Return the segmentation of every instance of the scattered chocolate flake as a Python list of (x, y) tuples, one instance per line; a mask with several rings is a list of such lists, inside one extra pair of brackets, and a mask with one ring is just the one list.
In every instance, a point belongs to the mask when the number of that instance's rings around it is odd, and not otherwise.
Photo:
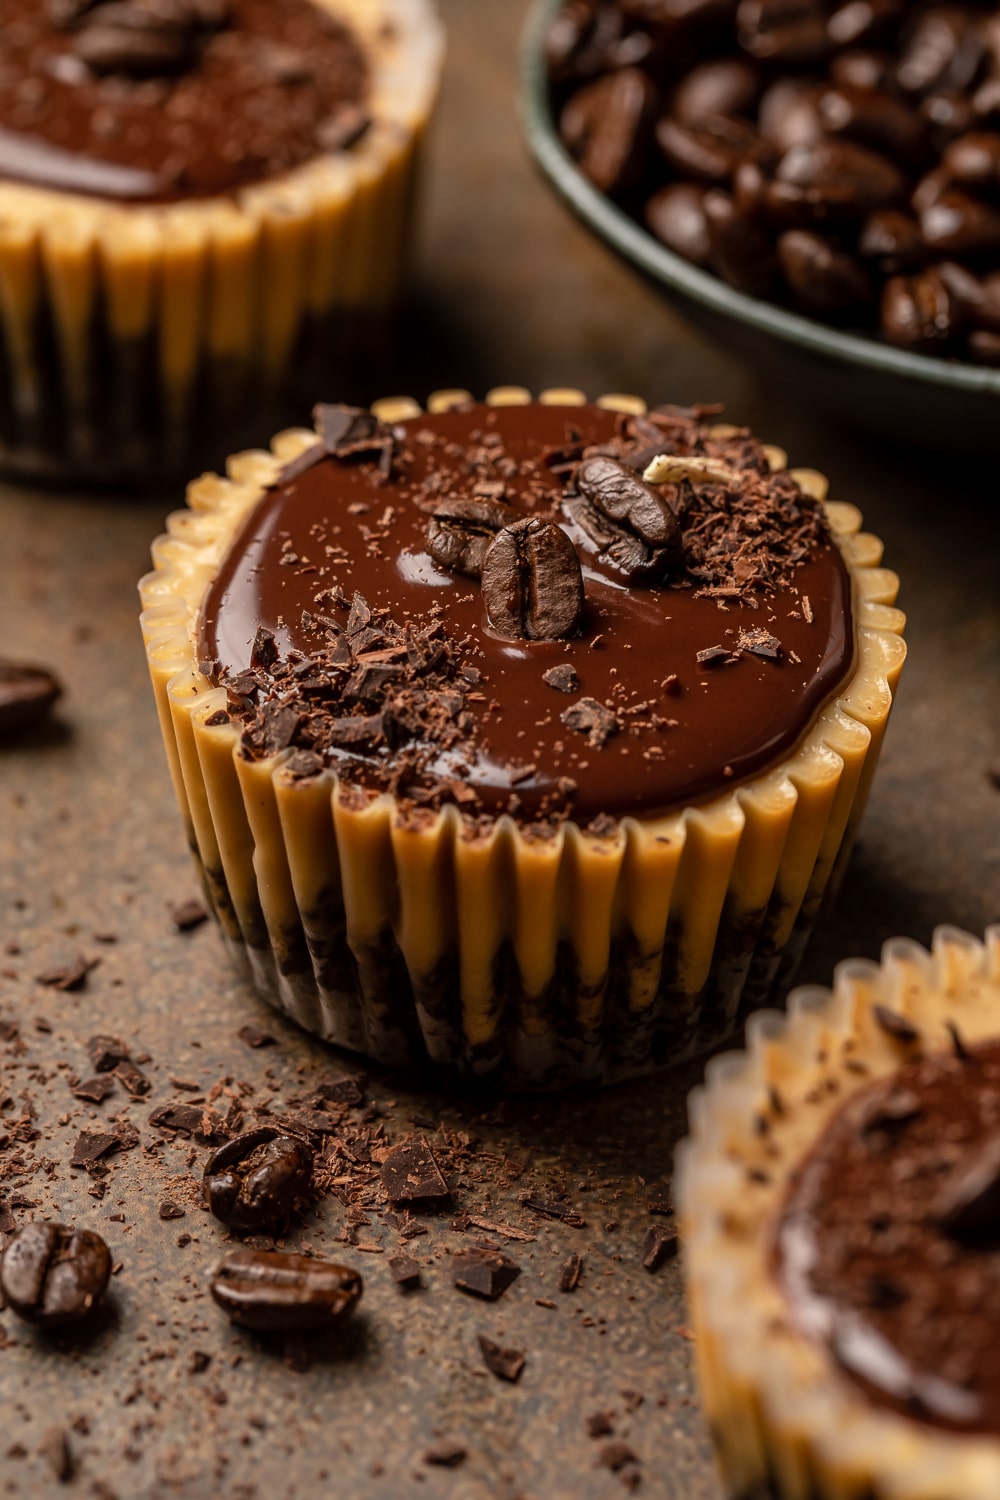
[(559, 1285), (559, 1290), (564, 1293), (570, 1293), (576, 1290), (581, 1277), (584, 1265), (583, 1255), (574, 1252), (563, 1263), (560, 1270)]
[(559, 1220), (570, 1227), (579, 1228), (586, 1227), (586, 1221), (573, 1207), (549, 1200), (526, 1197), (521, 1200), (523, 1206), (544, 1217)]
[(580, 680), (574, 667), (569, 662), (548, 668), (542, 675), (543, 681), (552, 688), (562, 693), (571, 694), (580, 690)]
[(559, 718), (566, 727), (587, 737), (588, 744), (597, 748), (601, 747), (618, 732), (620, 725), (614, 712), (591, 697), (583, 697), (562, 711)]
[(84, 1131), (80, 1133), (70, 1158), (70, 1166), (88, 1168), (105, 1156), (116, 1153), (125, 1148), (125, 1137), (116, 1129), (115, 1131)]
[(254, 1050), (275, 1044), (275, 1038), (270, 1034), (250, 1025), (244, 1025), (236, 1032), (239, 1038), (243, 1043)]
[(468, 1456), (468, 1452), (465, 1446), (456, 1441), (448, 1440), (442, 1440), (425, 1451), (423, 1455), (423, 1462), (430, 1466), (453, 1468), (460, 1466)]
[(483, 1249), (472, 1249), (453, 1255), (449, 1269), (452, 1282), (455, 1287), (468, 1293), (493, 1301), (500, 1297), (517, 1278), (520, 1273), (520, 1266), (500, 1252)]
[(639, 1409), (643, 1404), (645, 1400), (643, 1393), (631, 1388), (623, 1388), (621, 1394), (623, 1401), (628, 1412), (633, 1413)]
[(352, 1107), (360, 1107), (364, 1101), (364, 1091), (358, 1078), (352, 1075), (343, 1075), (325, 1074), (316, 1081), (315, 1092), (327, 1101)]
[(75, 960), (68, 964), (49, 968), (36, 976), (36, 982), (44, 986), (63, 992), (72, 992), (81, 990), (85, 987), (89, 974), (100, 963), (99, 959), (88, 959), (80, 954)]
[(613, 1440), (602, 1445), (599, 1451), (599, 1461), (602, 1466), (616, 1473), (631, 1464), (638, 1464), (640, 1461), (628, 1444), (620, 1440)]
[(658, 1215), (673, 1216), (675, 1211), (672, 1197), (669, 1193), (647, 1200), (647, 1211), (651, 1214)]
[(676, 1257), (679, 1246), (678, 1236), (675, 1232), (662, 1225), (651, 1225), (647, 1231), (643, 1242), (642, 1253), (642, 1264), (647, 1271), (654, 1272), (667, 1261)]
[(171, 1220), (180, 1218), (185, 1216), (185, 1210), (181, 1207), (172, 1199), (164, 1199), (160, 1201), (158, 1208), (158, 1217), (162, 1220)]
[(67, 1433), (62, 1427), (52, 1426), (45, 1431), (39, 1443), (38, 1454), (44, 1460), (55, 1479), (60, 1483), (69, 1483), (74, 1477), (75, 1467)]
[(755, 627), (741, 631), (737, 641), (737, 651), (750, 654), (765, 660), (776, 661), (781, 660), (784, 651), (779, 639), (761, 627)]
[(0, 1018), (0, 1041), (5, 1042), (9, 1042), (15, 1040), (19, 1034), (19, 1026), (17, 1022), (8, 1018)]
[(194, 899), (190, 899), (174, 904), (169, 909), (169, 914), (172, 921), (178, 931), (187, 932), (196, 928), (208, 920), (208, 912), (202, 903)]
[(222, 1118), (210, 1107), (183, 1102), (160, 1105), (149, 1114), (149, 1123), (156, 1128), (169, 1130), (181, 1135), (195, 1138), (204, 1144), (219, 1145), (228, 1139), (229, 1133)]
[(125, 1043), (120, 1039), (110, 1035), (98, 1034), (87, 1040), (86, 1049), (91, 1063), (97, 1073), (112, 1072), (120, 1062), (129, 1060), (129, 1052)]
[(503, 1346), (487, 1336), (481, 1334), (477, 1336), (485, 1367), (493, 1374), (499, 1378), (512, 1383), (517, 1381), (526, 1363), (525, 1353), (517, 1348)]
[(113, 1071), (115, 1076), (131, 1097), (136, 1098), (145, 1096), (151, 1091), (152, 1085), (150, 1081), (142, 1071), (129, 1059), (123, 1059), (117, 1063)]
[(404, 1254), (398, 1254), (389, 1258), (387, 1262), (393, 1281), (398, 1285), (410, 1288), (415, 1287), (420, 1284), (420, 1267), (418, 1262), (411, 1256)]
[(918, 1043), (921, 1039), (921, 1032), (909, 1019), (885, 1006), (877, 1004), (872, 1006), (872, 1015), (881, 1030), (892, 1039), (908, 1046)]
[(205, 1351), (194, 1349), (191, 1353), (187, 1365), (188, 1374), (195, 1375), (204, 1373), (209, 1367), (212, 1362), (212, 1356)]
[(74, 1086), (71, 1091), (73, 1096), (83, 1101), (95, 1104), (99, 1104), (113, 1092), (115, 1088), (114, 1079), (106, 1073), (79, 1083)]
[(716, 645), (696, 652), (696, 659), (699, 665), (704, 668), (714, 668), (726, 663), (731, 663), (736, 659), (729, 649), (721, 645)]
[(47, 668), (19, 663), (0, 658), (0, 737), (19, 735), (38, 728), (46, 719), (62, 692), (61, 684)]
[(451, 1194), (429, 1143), (421, 1136), (391, 1149), (380, 1167), (380, 1174), (390, 1200), (395, 1204), (413, 1203), (443, 1205), (451, 1201)]

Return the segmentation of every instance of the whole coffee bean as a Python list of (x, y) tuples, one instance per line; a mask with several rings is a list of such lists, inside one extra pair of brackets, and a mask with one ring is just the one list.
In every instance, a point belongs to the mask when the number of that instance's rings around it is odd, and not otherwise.
[(818, 61), (830, 52), (831, 46), (824, 7), (812, 0), (740, 0), (737, 12), (738, 37), (741, 45), (748, 54), (761, 61), (785, 63), (795, 65)]
[(79, 1321), (99, 1303), (107, 1287), (112, 1268), (111, 1255), (103, 1239), (93, 1231), (73, 1229), (56, 1223), (35, 1221), (17, 1230), (9, 1241), (0, 1260), (0, 1292), (15, 1313), (26, 1321), (44, 1328), (53, 1328)]
[(656, 103), (656, 90), (645, 73), (635, 68), (626, 68), (598, 79), (574, 94), (563, 109), (560, 119), (560, 131), (564, 144), (578, 162), (582, 171), (600, 191), (610, 194), (619, 193), (641, 177)]
[(713, 60), (694, 67), (678, 84), (672, 102), (672, 114), (683, 123), (692, 123), (706, 116), (730, 116), (747, 114), (757, 101), (761, 85), (760, 74), (745, 58), (732, 57)]
[(215, 1272), (210, 1288), (214, 1300), (233, 1322), (258, 1332), (326, 1331), (348, 1316), (362, 1295), (362, 1279), (356, 1271), (333, 1263), (291, 1253), (242, 1249), (229, 1254)]
[(809, 310), (824, 315), (838, 315), (862, 307), (872, 300), (873, 291), (870, 278), (864, 268), (847, 253), (838, 249), (814, 231), (791, 230), (778, 237), (778, 252), (783, 272), (797, 300)]
[(861, 256), (878, 261), (880, 269), (890, 274), (919, 265), (926, 257), (926, 250), (917, 221), (910, 215), (898, 209), (883, 209), (877, 211), (868, 218), (859, 237), (858, 248)]
[[(966, 129), (970, 128), (974, 122), (983, 125), (990, 124), (995, 126), (1000, 116), (1000, 73), (985, 80), (976, 90), (968, 104), (972, 118), (965, 121), (961, 128)], [(959, 133), (957, 129), (950, 132), (954, 134)], [(957, 96), (963, 100), (966, 96)]]
[(488, 547), (482, 567), (482, 591), (487, 614), (494, 631), (506, 639), (555, 639), (570, 636), (580, 629), (584, 604), (582, 570), (573, 544), (561, 527), (536, 517), (528, 517), (502, 529)]
[(45, 720), (62, 691), (60, 683), (46, 668), (0, 659), (0, 737), (24, 733), (35, 728)]
[(923, 121), (910, 105), (884, 90), (861, 89), (848, 84), (841, 84), (821, 92), (818, 108), (823, 127), (828, 133), (846, 137), (872, 147), (892, 159), (898, 158), (913, 163), (919, 161), (926, 149), (926, 134)]
[(896, 87), (891, 56), (885, 53), (865, 50), (852, 50), (841, 53), (830, 60), (830, 77), (835, 84), (865, 90), (886, 90)]
[(846, 0), (831, 13), (828, 22), (828, 34), (837, 47), (848, 47), (877, 41), (886, 31), (892, 22), (899, 18), (904, 9), (904, 0)]
[(564, 509), (597, 547), (602, 560), (617, 568), (631, 578), (662, 579), (676, 560), (680, 545), (680, 527), (676, 516), (663, 495), (623, 464), (607, 457), (593, 457), (584, 460), (577, 468), (574, 479), (578, 494), (564, 500)]
[(769, 86), (761, 100), (758, 115), (758, 127), (763, 138), (769, 142), (779, 154), (783, 154), (794, 146), (812, 142), (822, 137), (823, 127), (819, 115), (818, 102), (822, 89), (816, 84), (796, 79), (782, 79)]
[(172, 26), (158, 24), (149, 14), (125, 4), (108, 4), (99, 8), (93, 21), (81, 29), (74, 37), (74, 51), (95, 74), (119, 74), (139, 79), (172, 72), (184, 66), (191, 59), (195, 38), (194, 27), (180, 24)]
[(1000, 334), (988, 330), (978, 329), (972, 331), (968, 338), (968, 353), (975, 362), (992, 366), (1000, 366)]
[(779, 266), (773, 243), (749, 218), (739, 214), (731, 198), (720, 190), (712, 190), (705, 195), (704, 206), (713, 262), (720, 275), (730, 284), (752, 296), (767, 297), (774, 293), (778, 280)]
[(964, 94), (935, 92), (924, 96), (919, 102), (918, 111), (928, 128), (933, 145), (940, 150), (952, 139), (974, 128), (978, 122), (971, 98)]
[(546, 58), (551, 78), (558, 80), (573, 77), (576, 73), (578, 60), (593, 32), (594, 26), (594, 10), (587, 0), (573, 0), (561, 8), (551, 23), (546, 39)]
[(930, 248), (952, 254), (975, 254), (1000, 250), (1000, 212), (956, 188), (945, 191), (938, 200), (920, 213), (921, 235)]
[(876, 209), (893, 204), (904, 195), (906, 183), (899, 169), (884, 157), (852, 141), (824, 139), (792, 148), (779, 161), (768, 200), (776, 213), (808, 223), (830, 218), (861, 218)]
[(985, 46), (978, 16), (957, 6), (942, 6), (929, 8), (918, 19), (901, 54), (896, 71), (899, 84), (909, 92), (922, 93), (931, 90), (960, 91), (969, 89), (983, 60)]
[(652, 231), (665, 245), (696, 265), (707, 267), (711, 252), (704, 206), (705, 188), (699, 184), (687, 183), (676, 183), (663, 188), (650, 199), (645, 210), (646, 221)]
[(219, 1148), (209, 1158), (204, 1169), (204, 1184), (209, 1207), (214, 1216), (237, 1231), (248, 1232), (269, 1227), (285, 1221), (308, 1190), (312, 1176), (312, 1154), (306, 1144), (271, 1127), (265, 1127), (238, 1135)]
[(891, 342), (913, 350), (930, 351), (953, 342), (961, 327), (961, 314), (956, 301), (940, 276), (932, 269), (910, 277), (898, 276), (889, 280), (883, 290), (881, 309), (881, 326), (883, 334)]
[(746, 160), (770, 160), (773, 153), (754, 128), (745, 121), (719, 115), (702, 117), (691, 123), (685, 123), (671, 116), (665, 116), (656, 124), (656, 141), (664, 156), (679, 172), (709, 183), (728, 184), (739, 165)]
[(952, 182), (965, 186), (989, 189), (1000, 187), (1000, 135), (986, 132), (974, 132), (966, 134), (951, 142), (944, 151), (941, 164), (943, 170)]
[(480, 577), (485, 553), (490, 542), (499, 530), (517, 520), (518, 512), (511, 506), (501, 501), (473, 496), (469, 498), (447, 497), (435, 501), (426, 534), (426, 548), (431, 557), (442, 566), (476, 578)]
[(995, 279), (991, 282), (975, 275), (962, 265), (953, 261), (941, 261), (933, 267), (960, 308), (965, 319), (974, 328), (1000, 334), (1000, 287)]

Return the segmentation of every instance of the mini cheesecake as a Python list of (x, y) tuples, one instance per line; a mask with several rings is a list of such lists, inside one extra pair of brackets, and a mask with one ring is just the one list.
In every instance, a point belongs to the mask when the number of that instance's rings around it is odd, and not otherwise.
[(192, 845), (223, 929), (262, 990), (311, 1031), (385, 1060), (428, 1060), (521, 1084), (616, 1078), (680, 1059), (731, 1033), (744, 1010), (786, 981), (825, 896), (835, 884), (865, 800), (904, 653), (894, 578), (853, 506), (825, 502), (826, 481), (703, 408), (654, 408), (624, 396), (588, 405), (579, 392), (500, 389), (478, 404), (464, 392), (438, 392), (425, 411), (409, 400), (316, 408), (316, 430), (284, 432), (269, 452), (237, 455), (226, 477), (198, 479), (154, 550), (155, 571), (142, 582), (146, 639), (166, 743)]
[(949, 927), (937, 930), (931, 954), (902, 938), (886, 945), (880, 965), (856, 959), (839, 965), (833, 991), (803, 987), (790, 996), (788, 1017), (762, 1012), (748, 1025), (747, 1052), (716, 1057), (690, 1103), (691, 1136), (681, 1149), (674, 1189), (686, 1240), (686, 1267), (702, 1390), (729, 1495), (745, 1500), (797, 1500), (847, 1495), (872, 1500), (993, 1500), (1000, 1484), (1000, 926), (980, 941)]
[(315, 360), (348, 362), (390, 307), (405, 250), (416, 157), (436, 92), (442, 34), (427, 0), (5, 0), (0, 48), (0, 328), (4, 345), (0, 391), (0, 463), (26, 471), (120, 478), (189, 471), (198, 452), (239, 434), (296, 369)]

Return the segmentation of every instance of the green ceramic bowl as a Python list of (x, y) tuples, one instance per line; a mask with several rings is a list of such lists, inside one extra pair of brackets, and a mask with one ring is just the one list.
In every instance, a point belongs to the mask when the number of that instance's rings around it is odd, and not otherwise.
[(1000, 442), (1000, 371), (906, 352), (874, 340), (849, 334), (738, 291), (670, 251), (590, 184), (561, 145), (550, 109), (544, 50), (546, 32), (561, 0), (538, 0), (529, 13), (522, 46), (521, 111), (528, 144), (542, 171), (580, 219), (707, 332), (753, 364), (760, 376), (835, 418), (911, 445), (962, 451), (995, 452)]

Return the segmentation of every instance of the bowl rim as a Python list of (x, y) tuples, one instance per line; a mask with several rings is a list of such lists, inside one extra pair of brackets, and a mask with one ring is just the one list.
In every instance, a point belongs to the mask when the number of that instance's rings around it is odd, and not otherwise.
[(681, 292), (710, 309), (822, 357), (903, 378), (975, 393), (1000, 396), (1000, 370), (912, 353), (872, 339), (842, 331), (736, 290), (718, 277), (695, 266), (661, 244), (586, 179), (560, 141), (550, 109), (544, 44), (549, 25), (563, 0), (533, 0), (524, 25), (520, 51), (520, 117), (529, 148), (544, 174), (585, 224), (652, 279)]

